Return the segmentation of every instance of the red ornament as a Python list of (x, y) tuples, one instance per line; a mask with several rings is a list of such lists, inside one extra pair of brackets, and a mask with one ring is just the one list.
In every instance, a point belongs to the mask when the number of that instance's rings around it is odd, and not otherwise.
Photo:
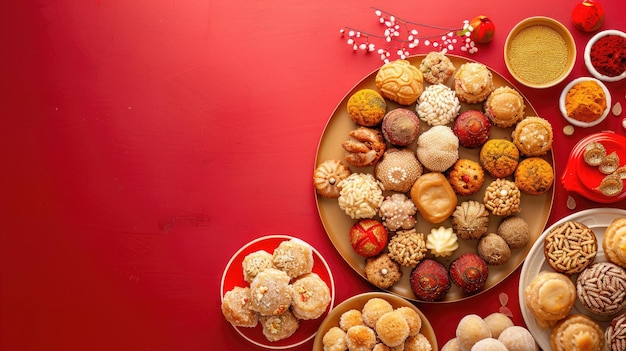
[(574, 7), (572, 14), (572, 19), (575, 26), (578, 30), (585, 32), (592, 32), (598, 30), (602, 25), (604, 21), (604, 11), (599, 3), (593, 0), (583, 0)]
[(495, 24), (488, 18), (486, 16), (480, 15), (471, 20), (469, 23), (473, 29), (472, 30), (470, 37), (474, 42), (479, 43), (485, 43), (490, 42), (493, 38), (495, 34)]

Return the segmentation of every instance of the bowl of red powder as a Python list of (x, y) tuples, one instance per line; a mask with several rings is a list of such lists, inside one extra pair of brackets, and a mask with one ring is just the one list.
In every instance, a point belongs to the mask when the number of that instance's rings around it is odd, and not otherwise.
[(618, 81), (626, 77), (626, 33), (618, 30), (605, 30), (594, 35), (588, 42), (585, 48), (584, 55), (584, 60), (587, 68), (592, 75), (598, 79), (608, 82)]

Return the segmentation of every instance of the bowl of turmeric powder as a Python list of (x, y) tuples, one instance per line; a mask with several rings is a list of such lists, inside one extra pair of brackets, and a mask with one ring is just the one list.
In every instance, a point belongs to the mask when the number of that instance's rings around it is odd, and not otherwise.
[(611, 96), (609, 90), (600, 80), (590, 77), (581, 77), (573, 80), (565, 86), (560, 96), (559, 105), (560, 110), (564, 118), (570, 123), (575, 126), (582, 127), (591, 127), (599, 124), (605, 119), (609, 112), (611, 104)]
[(603, 81), (610, 82), (618, 81), (626, 77), (626, 33), (618, 30), (605, 30), (596, 34), (590, 39), (586, 45), (584, 53), (584, 59), (586, 67), (593, 76)]

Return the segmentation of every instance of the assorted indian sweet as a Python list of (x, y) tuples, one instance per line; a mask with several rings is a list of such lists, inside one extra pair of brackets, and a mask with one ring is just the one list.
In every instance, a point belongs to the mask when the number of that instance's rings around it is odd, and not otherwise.
[(545, 328), (551, 328), (559, 321), (565, 318), (571, 311), (577, 299), (576, 290), (576, 286), (567, 275), (552, 271), (541, 271), (524, 290), (524, 303), (534, 317), (540, 327)]
[(448, 176), (449, 182), (456, 193), (462, 196), (469, 196), (479, 191), (482, 187), (485, 180), (485, 176), (483, 168), (478, 162), (468, 159), (458, 159), (450, 170)]
[(377, 256), (367, 258), (364, 273), (367, 280), (374, 285), (383, 289), (387, 289), (399, 281), (403, 274), (400, 264), (395, 261), (386, 253), (383, 253)]
[(521, 211), (520, 202), (521, 204), (521, 192), (514, 182), (503, 178), (497, 178), (488, 185), (485, 191), (484, 200), (485, 207), (495, 216), (508, 216)]
[(626, 349), (626, 313), (622, 313), (624, 314), (619, 315), (612, 319), (609, 325), (606, 329), (604, 333), (604, 339), (606, 347), (608, 351), (622, 351)]
[(314, 262), (311, 245), (297, 239), (283, 240), (271, 253), (263, 250), (255, 251), (247, 254), (242, 261), (242, 273), (247, 286), (236, 286), (224, 293), (221, 304), (221, 310), (224, 317), (229, 323), (236, 327), (252, 328), (261, 325), (262, 333), (268, 341), (273, 342), (288, 338), (294, 334), (302, 321), (320, 318), (327, 310), (331, 300), (331, 292), (326, 282), (317, 274), (312, 271)]
[(451, 283), (447, 268), (441, 263), (433, 259), (427, 258), (418, 263), (412, 271), (410, 278), (410, 286), (415, 295), (419, 300), (428, 301), (441, 301), (451, 288)]
[(436, 257), (444, 257), (451, 256), (458, 247), (457, 236), (453, 231), (452, 228), (447, 228), (442, 226), (438, 228), (433, 228), (427, 236), (426, 244), (426, 248), (430, 251), (430, 253)]
[(570, 351), (579, 350), (600, 351), (604, 350), (604, 332), (595, 320), (584, 314), (571, 314), (556, 324), (552, 330), (550, 338), (550, 344), (553, 351)]
[(379, 92), (373, 89), (361, 89), (353, 94), (349, 99), (347, 103), (347, 111), (352, 120), (357, 124), (362, 126), (371, 127), (380, 123), (386, 114), (386, 102)]
[(348, 177), (352, 173), (349, 167), (344, 164), (339, 160), (332, 159), (324, 161), (316, 167), (313, 177), (313, 180), (316, 191), (320, 196), (327, 198), (338, 198), (340, 194), (338, 186), (337, 186), (340, 181)]
[(379, 254), (385, 247), (388, 241), (388, 234), (386, 228), (379, 221), (372, 219), (362, 219), (356, 223), (350, 228), (349, 235), (351, 245), (356, 253), (364, 257), (371, 257)]
[(624, 311), (626, 307), (626, 271), (621, 267), (615, 264), (608, 262), (597, 262), (583, 270), (576, 280), (577, 295), (584, 308), (593, 313), (600, 316), (612, 316)]
[(513, 142), (505, 139), (489, 139), (481, 148), (479, 156), (480, 163), (487, 172), (496, 178), (505, 178), (513, 174), (519, 163), (520, 157), (519, 151)]
[(455, 74), (454, 79), (454, 88), (459, 100), (471, 104), (483, 102), (494, 90), (493, 77), (491, 71), (483, 64), (475, 62), (469, 62), (461, 65)]
[(487, 116), (481, 111), (472, 109), (461, 113), (455, 120), (453, 126), (453, 132), (459, 139), (460, 145), (467, 148), (477, 148), (483, 145), (489, 138), (492, 125)]
[(435, 84), (427, 87), (419, 97), (416, 110), (419, 118), (431, 126), (440, 125), (445, 125), (453, 121), (459, 113), (461, 105), (454, 91), (444, 84)]
[(450, 127), (442, 125), (438, 125), (431, 128), (421, 134), (418, 138), (417, 157), (424, 167), (431, 171), (438, 172), (443, 172), (452, 166), (459, 159), (459, 140)]
[[(340, 209), (353, 221), (351, 230), (346, 235), (356, 254), (360, 256), (367, 270), (367, 279), (374, 285), (388, 290), (401, 280), (407, 279), (397, 267), (415, 267), (424, 260), (430, 258), (443, 261), (447, 271), (460, 243), (464, 254), (468, 249), (489, 266), (503, 265), (531, 240), (528, 224), (512, 227), (515, 221), (502, 225), (502, 233), (486, 233), (492, 217), (504, 219), (520, 212), (523, 197), (544, 194), (550, 190), (554, 181), (552, 166), (544, 155), (552, 151), (552, 128), (547, 120), (534, 116), (525, 116), (527, 105), (521, 94), (512, 87), (495, 85), (492, 71), (481, 63), (467, 62), (457, 68), (444, 53), (434, 52), (424, 57), (420, 65), (414, 65), (407, 60), (396, 60), (382, 66), (376, 74), (374, 87), (357, 88), (347, 100), (349, 130), (343, 143), (338, 142), (345, 151), (345, 160), (319, 160), (314, 176), (317, 195), (327, 203), (327, 199), (337, 199)], [(374, 234), (358, 234), (356, 228), (365, 222), (376, 223), (376, 228), (385, 229), (387, 237)], [(473, 250), (460, 240), (476, 240)], [(431, 231), (417, 231), (426, 222)], [(499, 138), (490, 138), (495, 130)]]
[(552, 228), (547, 234), (544, 240), (544, 254), (546, 261), (554, 271), (568, 275), (580, 273), (594, 261), (598, 250), (598, 245), (596, 237), (592, 230), (586, 225), (580, 222), (574, 221), (566, 221)]
[(348, 215), (353, 219), (368, 218), (374, 217), (377, 213), (384, 199), (382, 188), (379, 182), (375, 179), (373, 175), (368, 173), (354, 173), (337, 183), (340, 190), (340, 194), (338, 198), (339, 207)]
[(421, 62), (419, 67), (423, 75), (425, 81), (431, 84), (445, 84), (449, 78), (453, 76), (456, 71), (455, 67), (449, 58), (441, 52), (437, 51), (433, 51), (428, 53)]
[(382, 156), (386, 148), (386, 145), (381, 131), (377, 129), (365, 127), (359, 127), (349, 132), (350, 139), (343, 142), (342, 145), (346, 152), (345, 158), (348, 163), (356, 167), (365, 167), (374, 165)]
[(433, 347), (428, 339), (422, 332), (423, 323), (420, 314), (414, 309), (410, 307), (395, 307), (388, 301), (380, 297), (372, 297), (360, 308), (354, 308), (344, 312), (339, 317), (339, 323), (330, 327), (323, 335), (322, 342), (324, 350), (332, 351), (359, 350), (409, 350), (432, 351)]
[(545, 193), (552, 187), (554, 180), (554, 170), (550, 163), (543, 159), (538, 157), (530, 157), (522, 160), (518, 165), (514, 173), (514, 178), (516, 186), (522, 191), (529, 194), (536, 195)]
[(484, 104), (485, 113), (494, 125), (503, 128), (510, 127), (514, 125), (524, 117), (525, 106), (523, 97), (521, 95), (518, 91), (508, 86), (502, 86), (495, 89), (488, 97)]
[(408, 192), (417, 179), (423, 174), (423, 166), (418, 160), (415, 152), (406, 148), (398, 149), (394, 148), (390, 148), (385, 151), (381, 160), (376, 164), (374, 172), (376, 179), (381, 182), (384, 190), (402, 193)]
[(483, 203), (473, 200), (468, 200), (457, 205), (452, 215), (452, 223), (454, 231), (463, 239), (477, 239), (483, 236), (487, 232), (489, 221), (489, 213)]
[(546, 119), (535, 116), (528, 116), (517, 123), (512, 134), (513, 141), (523, 156), (539, 156), (544, 155), (551, 150), (553, 141), (553, 133), (551, 125)]
[(484, 286), (488, 277), (489, 271), (486, 261), (477, 254), (473, 253), (465, 253), (454, 260), (450, 265), (449, 272), (451, 280), (464, 294), (473, 294), (481, 290)]
[(375, 83), (382, 96), (388, 99), (396, 102), (401, 105), (410, 105), (415, 103), (424, 90), (423, 80), (423, 74), (419, 69), (406, 60), (399, 59), (385, 64), (378, 71), (375, 78)]
[(487, 314), (484, 318), (477, 314), (473, 313), (466, 315), (461, 318), (456, 326), (455, 337), (447, 341), (440, 350), (444, 351), (537, 351), (538, 347), (530, 331), (524, 327), (513, 324), (513, 320), (504, 314), (499, 312)]
[(391, 144), (397, 146), (408, 146), (416, 140), (420, 127), (420, 122), (418, 116), (410, 110), (403, 108), (397, 108), (388, 112), (383, 118), (381, 127), (384, 139)]
[(626, 218), (619, 217), (614, 219), (609, 225), (606, 230), (602, 242), (603, 251), (607, 260), (622, 267), (626, 268)]
[(416, 216), (417, 208), (411, 199), (402, 193), (394, 193), (393, 195), (387, 196), (380, 206), (379, 213), (383, 224), (389, 231), (406, 230), (414, 228), (416, 224)]

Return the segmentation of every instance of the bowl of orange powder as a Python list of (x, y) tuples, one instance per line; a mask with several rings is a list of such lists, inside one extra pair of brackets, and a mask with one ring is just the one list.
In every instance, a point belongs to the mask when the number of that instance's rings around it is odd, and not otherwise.
[(595, 77), (603, 81), (610, 82), (618, 81), (626, 77), (626, 33), (618, 30), (604, 30), (594, 35), (588, 42), (585, 48), (584, 55), (585, 64), (590, 73)]
[(600, 123), (605, 119), (609, 112), (611, 104), (611, 96), (607, 87), (600, 80), (590, 77), (580, 77), (567, 84), (560, 95), (559, 104), (560, 111), (565, 119), (574, 126), (583, 127), (591, 127)]

